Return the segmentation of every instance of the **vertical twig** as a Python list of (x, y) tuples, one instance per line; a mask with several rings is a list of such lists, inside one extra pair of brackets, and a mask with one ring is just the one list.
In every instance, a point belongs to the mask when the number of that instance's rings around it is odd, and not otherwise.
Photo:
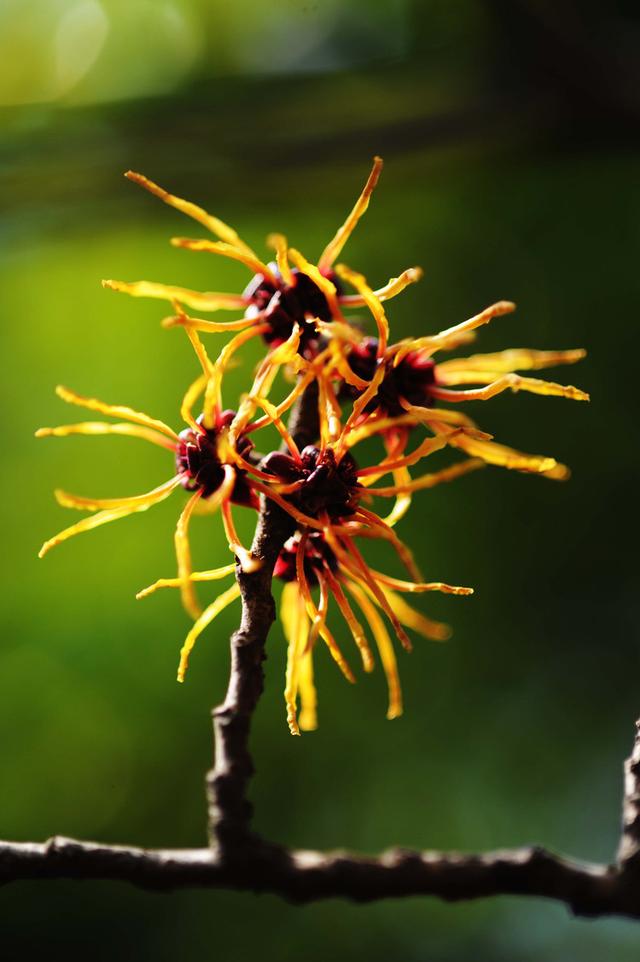
[[(207, 788), (210, 840), (223, 858), (239, 858), (255, 840), (250, 831), (252, 806), (245, 796), (254, 768), (249, 745), (251, 718), (264, 687), (264, 672), (265, 646), (270, 627), (275, 619), (275, 605), (271, 591), (272, 573), (280, 549), (294, 531), (295, 523), (289, 515), (271, 501), (263, 498), (252, 549), (252, 554), (263, 562), (260, 569), (247, 575), (237, 566), (236, 576), (241, 591), (242, 611), (240, 627), (231, 638), (231, 662), (229, 683), (224, 703), (213, 709), (215, 763), (207, 778)], [(312, 381), (290, 414), (289, 430), (300, 448), (315, 441), (318, 433), (317, 385)]]
[(624, 788), (622, 822), (622, 834), (618, 854), (618, 863), (623, 872), (632, 872), (635, 876), (640, 870), (640, 719), (636, 724), (636, 732), (631, 756), (624, 761)]

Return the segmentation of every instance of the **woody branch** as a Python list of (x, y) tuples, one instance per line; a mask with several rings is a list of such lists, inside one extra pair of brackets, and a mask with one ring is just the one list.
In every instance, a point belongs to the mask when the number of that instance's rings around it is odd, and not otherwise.
[[(231, 638), (231, 667), (228, 689), (224, 703), (213, 709), (215, 764), (207, 779), (210, 838), (226, 861), (236, 860), (253, 840), (250, 834), (251, 805), (246, 798), (246, 790), (254, 769), (248, 745), (252, 715), (263, 689), (264, 680), (263, 663), (268, 632), (275, 618), (275, 606), (271, 591), (273, 568), (281, 548), (294, 529), (294, 522), (286, 512), (263, 496), (261, 508), (251, 553), (263, 563), (257, 571), (245, 574), (238, 565), (237, 578), (241, 592), (242, 608), (241, 625)], [(290, 433), (300, 448), (316, 440), (318, 429), (318, 387), (313, 381), (306, 389), (292, 411), (289, 425)]]
[[(640, 720), (632, 753), (625, 765), (622, 837), (616, 864), (596, 865), (572, 860), (537, 847), (473, 854), (431, 852), (391, 849), (372, 859), (345, 852), (292, 851), (263, 839), (250, 830), (251, 806), (245, 794), (254, 769), (249, 747), (250, 721), (262, 691), (266, 637), (276, 614), (270, 583), (277, 554), (293, 529), (293, 522), (279, 507), (263, 503), (251, 551), (264, 562), (258, 571), (248, 574), (238, 571), (242, 600), (241, 625), (232, 637), (230, 678), (225, 701), (213, 711), (216, 759), (207, 781), (211, 846), (203, 849), (153, 850), (102, 844), (55, 837), (43, 843), (0, 842), (0, 885), (27, 879), (107, 879), (127, 882), (153, 891), (195, 886), (275, 893), (297, 904), (337, 896), (361, 903), (386, 898), (423, 895), (454, 901), (509, 895), (543, 897), (565, 903), (575, 914), (585, 916), (622, 915), (640, 919)], [(293, 414), (290, 426), (292, 435), (301, 447), (317, 436), (317, 400), (313, 389), (307, 390)]]

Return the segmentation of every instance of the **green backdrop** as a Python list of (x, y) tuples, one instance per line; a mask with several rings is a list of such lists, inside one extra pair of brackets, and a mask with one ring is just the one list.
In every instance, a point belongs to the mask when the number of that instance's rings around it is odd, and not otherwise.
[[(168, 236), (198, 231), (120, 176), (130, 166), (212, 209), (261, 250), (266, 233), (278, 229), (314, 258), (351, 205), (376, 151), (387, 161), (377, 194), (344, 256), (377, 285), (414, 262), (424, 266), (424, 280), (388, 307), (394, 338), (439, 331), (502, 297), (517, 301), (518, 311), (480, 332), (480, 349), (587, 347), (588, 360), (557, 376), (593, 393), (590, 406), (518, 394), (474, 405), (474, 414), (500, 441), (565, 460), (574, 472), (565, 485), (492, 468), (418, 497), (399, 529), (430, 577), (476, 586), (473, 599), (424, 597), (423, 610), (454, 625), (453, 639), (442, 646), (417, 639), (412, 656), (399, 653), (407, 713), (387, 723), (382, 671), (347, 686), (323, 652), (317, 661), (320, 729), (297, 740), (288, 736), (282, 702), (285, 649), (279, 626), (269, 637), (266, 691), (256, 715), (252, 741), (258, 773), (251, 790), (259, 830), (289, 845), (377, 850), (392, 845), (474, 850), (537, 842), (593, 861), (612, 858), (618, 834), (622, 763), (639, 713), (635, 515), (638, 478), (637, 433), (638, 164), (628, 118), (584, 92), (578, 104), (552, 75), (543, 82), (515, 42), (520, 35), (498, 3), (357, 5), (240, 4), (233, 19), (223, 3), (140, 4), (139, 23), (123, 4), (9, 4), (0, 16), (13, 45), (2, 91), (2, 250), (0, 257), (3, 470), (2, 647), (0, 654), (1, 836), (34, 841), (55, 833), (146, 845), (200, 846), (206, 829), (202, 778), (211, 760), (210, 710), (225, 690), (233, 607), (200, 639), (185, 686), (175, 684), (176, 655), (189, 622), (170, 592), (136, 603), (135, 590), (173, 569), (172, 534), (180, 498), (71, 542), (38, 562), (39, 543), (77, 517), (54, 504), (53, 487), (108, 497), (147, 490), (170, 476), (166, 453), (126, 438), (33, 440), (34, 428), (76, 419), (52, 391), (56, 383), (147, 411), (175, 425), (183, 387), (197, 372), (185, 337), (158, 328), (164, 305), (102, 291), (100, 278), (153, 279), (204, 289), (236, 290), (246, 280), (241, 266), (169, 248)], [(54, 955), (111, 959), (347, 959), (599, 961), (637, 959), (639, 930), (625, 921), (576, 921), (560, 906), (514, 898), (452, 907), (421, 898), (356, 907), (337, 900), (297, 909), (271, 897), (192, 891), (157, 896), (116, 884), (44, 882), (15, 884), (0, 891), (0, 937), (10, 959)], [(223, 563), (227, 553), (218, 519), (196, 519), (194, 553), (200, 567)], [(233, 403), (251, 371), (251, 351), (229, 377), (227, 400)], [(624, 3), (613, 14), (592, 3), (589, 16), (620, 28)], [(388, 567), (386, 550), (376, 546), (368, 557)]]

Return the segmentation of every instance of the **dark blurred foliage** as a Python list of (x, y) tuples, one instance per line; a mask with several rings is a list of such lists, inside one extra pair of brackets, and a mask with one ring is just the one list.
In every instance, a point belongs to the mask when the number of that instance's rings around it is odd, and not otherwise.
[[(188, 230), (177, 215), (120, 178), (130, 166), (215, 210), (257, 246), (269, 230), (282, 230), (314, 257), (351, 204), (375, 152), (388, 162), (377, 195), (344, 256), (377, 283), (415, 262), (425, 266), (425, 280), (389, 307), (394, 335), (423, 334), (454, 323), (502, 296), (515, 299), (520, 309), (481, 334), (480, 347), (589, 348), (588, 361), (557, 375), (592, 392), (591, 406), (519, 395), (498, 397), (474, 413), (499, 440), (568, 461), (575, 473), (566, 485), (491, 469), (418, 497), (401, 529), (429, 576), (477, 586), (473, 599), (426, 598), (423, 609), (454, 624), (455, 635), (445, 646), (418, 641), (412, 657), (401, 656), (407, 715), (387, 723), (381, 672), (347, 687), (326, 658), (318, 658), (321, 730), (297, 740), (287, 735), (282, 702), (284, 647), (278, 626), (270, 637), (266, 695), (256, 716), (253, 742), (258, 772), (253, 790), (258, 828), (289, 844), (377, 850), (390, 844), (475, 849), (538, 842), (594, 861), (613, 857), (618, 827), (621, 768), (640, 706), (636, 576), (638, 280), (638, 9), (636, 3), (503, 0), (342, 2), (138, 3), (9, 0), (0, 11), (1, 136), (4, 471), (3, 640), (0, 711), (3, 752), (2, 835), (37, 840), (54, 832), (150, 845), (201, 845), (204, 835), (203, 773), (211, 760), (209, 708), (224, 692), (233, 608), (200, 640), (185, 687), (174, 684), (177, 651), (187, 625), (174, 596), (134, 602), (135, 590), (173, 569), (171, 535), (180, 499), (64, 546), (41, 563), (34, 558), (40, 542), (72, 519), (51, 501), (53, 486), (104, 496), (147, 490), (168, 476), (165, 456), (129, 439), (32, 440), (36, 426), (76, 419), (51, 393), (55, 382), (176, 421), (179, 397), (196, 369), (184, 338), (157, 328), (164, 307), (100, 290), (100, 277), (149, 278), (208, 289), (236, 289), (245, 281), (240, 267), (170, 249), (165, 239)], [(196, 959), (386, 959), (560, 962), (638, 958), (638, 929), (622, 921), (575, 922), (558, 906), (513, 900), (450, 907), (419, 899), (362, 907), (335, 902), (300, 909), (271, 898), (194, 891), (159, 897), (111, 884), (48, 883), (10, 886), (0, 894), (0, 940), (5, 958)], [(195, 556), (201, 567), (219, 563), (227, 551), (218, 522), (204, 517), (197, 526)], [(244, 388), (251, 359), (229, 376), (229, 402)], [(380, 547), (369, 555), (378, 567), (391, 562)]]

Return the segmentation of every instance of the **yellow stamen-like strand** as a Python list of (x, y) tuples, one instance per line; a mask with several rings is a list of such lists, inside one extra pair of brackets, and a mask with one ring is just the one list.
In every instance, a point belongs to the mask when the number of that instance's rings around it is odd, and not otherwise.
[(185, 677), (191, 652), (200, 634), (227, 606), (240, 596), (240, 587), (235, 584), (221, 594), (214, 602), (207, 607), (197, 620), (189, 632), (181, 649), (177, 678), (178, 682), (183, 683)]
[(218, 218), (210, 214), (205, 210), (197, 205), (170, 193), (143, 175), (132, 171), (127, 171), (124, 176), (141, 186), (171, 206), (200, 223), (223, 241), (252, 256), (253, 250), (241, 240), (236, 231)]
[[(212, 292), (201, 292), (177, 286), (145, 281), (128, 282), (111, 279), (106, 279), (101, 281), (103, 287), (112, 290), (129, 294), (131, 296), (167, 300), (177, 299), (193, 308), (206, 311), (229, 310), (243, 309), (247, 305), (242, 295)], [(221, 329), (226, 329), (222, 324)]]
[[(485, 462), (478, 458), (471, 458), (434, 473), (426, 474), (419, 478), (413, 480), (409, 479), (397, 483), (392, 486), (381, 488), (371, 487), (367, 488), (368, 493), (379, 496), (386, 497), (396, 496), (420, 490), (429, 489), (434, 487), (441, 483), (448, 482), (485, 466)], [(386, 519), (388, 524), (390, 519)]]
[[(457, 358), (438, 363), (438, 372), (439, 378), (455, 373), (464, 374), (469, 371), (491, 371), (495, 373), (508, 373), (524, 370), (536, 370), (563, 364), (572, 364), (584, 358), (587, 352), (583, 349), (578, 349), (562, 351), (545, 351), (530, 349), (510, 349), (500, 352), (474, 355), (466, 358)], [(449, 383), (455, 383), (452, 379)]]
[(130, 423), (87, 422), (75, 423), (77, 424), (64, 425), (51, 428), (46, 427), (38, 429), (35, 433), (36, 438), (47, 437), (64, 437), (72, 435), (100, 436), (105, 435), (115, 435), (135, 437), (149, 442), (164, 448), (175, 453), (175, 443), (154, 430)]
[(394, 530), (375, 514), (360, 506), (357, 512), (354, 516), (356, 520), (363, 520), (377, 533), (378, 537), (382, 537), (389, 541), (394, 548), (400, 560), (413, 579), (418, 582), (422, 580), (421, 572), (416, 564), (412, 553), (406, 544), (400, 540)]
[(366, 183), (354, 206), (344, 222), (324, 250), (318, 262), (319, 270), (324, 271), (330, 269), (346, 243), (358, 222), (367, 210), (371, 196), (376, 186), (383, 167), (383, 159), (377, 156), (373, 160), (373, 166)]
[(387, 347), (389, 332), (389, 324), (382, 304), (368, 285), (364, 276), (350, 269), (344, 264), (336, 265), (336, 272), (340, 278), (345, 280), (358, 290), (372, 314), (376, 323), (378, 335), (378, 357), (383, 357)]
[(230, 502), (227, 500), (222, 502), (221, 507), (221, 511), (224, 527), (230, 550), (237, 557), (243, 572), (250, 573), (255, 571), (262, 567), (263, 561), (255, 557), (242, 544), (239, 538), (233, 521)]
[(300, 656), (298, 668), (298, 682), (300, 698), (299, 726), (302, 731), (314, 731), (318, 728), (317, 713), (317, 695), (314, 680), (313, 656), (311, 651), (306, 651)]
[(362, 658), (363, 667), (366, 672), (371, 672), (374, 667), (373, 656), (363, 628), (356, 618), (340, 585), (329, 568), (325, 566), (324, 577), (348, 626)]
[(383, 573), (370, 569), (372, 575), (380, 584), (385, 585), (398, 591), (409, 593), (420, 593), (436, 591), (444, 593), (462, 596), (467, 596), (474, 593), (474, 589), (469, 587), (454, 586), (441, 582), (409, 582), (389, 576)]
[(523, 377), (515, 373), (508, 373), (495, 380), (492, 372), (476, 372), (471, 379), (473, 383), (487, 384), (482, 388), (463, 390), (453, 390), (438, 386), (431, 389), (433, 396), (441, 400), (452, 402), (480, 400), (487, 400), (507, 390), (511, 390), (515, 393), (521, 390), (530, 393), (546, 396), (558, 396), (581, 401), (589, 401), (589, 394), (571, 385), (565, 386), (556, 383), (535, 378)]
[(179, 326), (205, 333), (224, 333), (246, 329), (251, 327), (255, 323), (256, 317), (244, 317), (234, 321), (224, 322), (215, 322), (200, 318), (193, 318), (185, 314), (167, 316), (161, 322), (162, 327), (168, 329)]
[(331, 533), (327, 532), (327, 539), (343, 566), (357, 582), (366, 584), (371, 590), (391, 622), (398, 638), (403, 647), (408, 651), (412, 650), (411, 642), (395, 614), (388, 603), (380, 587), (371, 573), (364, 559), (351, 538), (344, 536), (340, 539), (331, 537)]
[(210, 425), (203, 426), (198, 424), (193, 416), (192, 411), (193, 406), (205, 389), (208, 383), (209, 375), (203, 372), (188, 388), (180, 405), (180, 414), (183, 420), (198, 434), (204, 433), (205, 427)]
[(470, 318), (433, 336), (429, 336), (409, 341), (402, 345), (395, 355), (394, 364), (398, 365), (407, 354), (420, 350), (430, 353), (458, 344), (460, 335), (466, 335), (470, 332), (488, 323), (496, 317), (513, 312), (517, 306), (511, 301), (499, 301)]
[(391, 590), (383, 586), (383, 590), (392, 608), (405, 626), (420, 634), (430, 640), (443, 642), (451, 638), (451, 630), (449, 626), (443, 623), (435, 621), (425, 616), (411, 607), (402, 597)]
[(375, 639), (387, 680), (389, 699), (387, 714), (387, 719), (391, 720), (402, 715), (403, 709), (401, 687), (393, 644), (383, 621), (376, 609), (367, 596), (364, 589), (354, 581), (347, 579), (344, 584), (357, 602), (369, 624)]
[[(236, 564), (231, 562), (231, 564), (215, 569), (199, 572), (191, 572), (188, 579), (192, 582), (205, 582), (220, 579), (235, 572)], [(164, 588), (180, 588), (184, 580), (177, 578), (165, 578), (159, 579), (154, 583), (139, 591), (136, 595), (136, 599), (140, 600), (154, 593), (158, 590)]]
[(358, 477), (374, 476), (378, 478), (399, 468), (411, 466), (423, 458), (445, 447), (458, 432), (457, 430), (445, 432), (434, 437), (425, 439), (415, 450), (408, 455), (392, 460), (382, 460), (380, 464), (357, 470)]
[(328, 586), (322, 574), (318, 573), (318, 580), (320, 588), (320, 609), (315, 607), (304, 568), (304, 553), (306, 545), (307, 535), (304, 531), (300, 537), (296, 553), (296, 573), (297, 581), (305, 601), (306, 606), (313, 623), (308, 646), (310, 651), (313, 644), (311, 634), (318, 632), (327, 645), (332, 656), (345, 677), (351, 682), (355, 684), (355, 678), (335, 639), (327, 627), (325, 622), (328, 605)]
[(189, 615), (195, 619), (201, 614), (202, 610), (197, 598), (191, 578), (192, 571), (191, 554), (188, 533), (189, 522), (196, 504), (203, 493), (198, 489), (188, 501), (179, 517), (174, 536), (174, 540), (180, 586), (181, 596), (183, 606)]
[(180, 483), (180, 478), (176, 477), (147, 494), (127, 499), (110, 499), (111, 507), (100, 510), (96, 510), (100, 505), (110, 503), (104, 500), (81, 498), (62, 492), (56, 492), (59, 502), (65, 506), (74, 507), (97, 511), (98, 512), (65, 529), (44, 543), (37, 556), (41, 558), (54, 547), (70, 538), (115, 520), (126, 517), (133, 513), (143, 511), (168, 497), (176, 486)]
[(326, 299), (332, 316), (335, 320), (344, 321), (343, 315), (339, 305), (337, 290), (334, 284), (326, 277), (321, 272), (318, 267), (312, 264), (297, 250), (293, 248), (289, 250), (289, 256), (299, 271), (309, 277), (322, 292)]
[(305, 646), (308, 622), (302, 597), (295, 582), (286, 583), (282, 592), (280, 612), (287, 645), (287, 655), (284, 693), (287, 722), (291, 735), (300, 736), (297, 713), (298, 675), (300, 658)]
[(126, 420), (149, 428), (167, 436), (175, 441), (179, 440), (177, 434), (167, 425), (159, 420), (125, 406), (108, 404), (98, 399), (83, 396), (59, 384), (56, 388), (56, 393), (63, 401), (111, 416), (122, 418)]
[[(400, 293), (409, 285), (415, 283), (421, 279), (423, 275), (423, 270), (419, 267), (412, 267), (404, 271), (397, 277), (391, 278), (383, 287), (373, 291), (376, 298), (381, 301), (386, 301), (396, 296)], [(342, 295), (339, 299), (341, 304), (351, 307), (366, 306), (366, 301), (362, 294), (355, 295)]]
[(220, 241), (216, 242), (203, 239), (178, 237), (173, 237), (170, 242), (173, 246), (197, 252), (204, 252), (216, 254), (241, 262), (252, 272), (261, 274), (272, 283), (278, 283), (269, 267), (252, 253), (248, 253), (227, 243)]
[(267, 244), (275, 250), (278, 269), (286, 285), (291, 286), (294, 282), (294, 276), (291, 271), (288, 260), (288, 246), (287, 239), (283, 234), (277, 233), (273, 233), (267, 236)]

